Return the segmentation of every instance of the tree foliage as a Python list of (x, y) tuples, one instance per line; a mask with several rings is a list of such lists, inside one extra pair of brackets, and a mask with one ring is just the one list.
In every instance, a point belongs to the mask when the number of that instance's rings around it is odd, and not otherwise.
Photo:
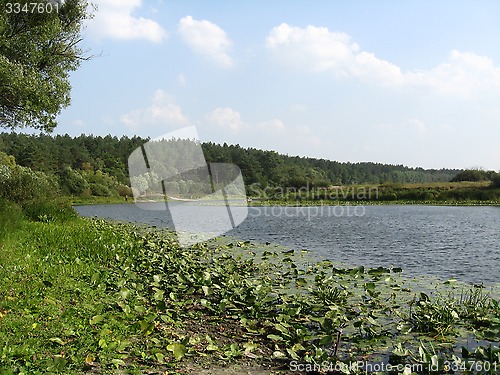
[(59, 188), (56, 179), (52, 176), (40, 171), (34, 171), (29, 168), (12, 163), (12, 159), (2, 157), (3, 153), (0, 152), (0, 197), (19, 203), (33, 200), (48, 199), (52, 199), (57, 195)]
[[(77, 69), (81, 61), (87, 59), (80, 47), (82, 23), (91, 17), (89, 13), (86, 0), (66, 0), (57, 3), (59, 7), (45, 8), (43, 12), (31, 8), (30, 1), (18, 0), (21, 11), (8, 11), (7, 4), (15, 4), (6, 0), (0, 0), (0, 126), (6, 128), (30, 127), (50, 132), (56, 125), (56, 117), (62, 109), (70, 104), (70, 92), (69, 73)], [(22, 11), (25, 4), (28, 6), (27, 11)]]
[(500, 188), (500, 173), (497, 173), (494, 177), (493, 175), (492, 183), (493, 181), (493, 186), (497, 188)]
[[(128, 176), (128, 158), (136, 148), (150, 140), (138, 137), (127, 137), (82, 135), (74, 138), (67, 135), (29, 135), (12, 133), (0, 133), (0, 152), (5, 152), (0, 157), (6, 164), (15, 162), (19, 165), (54, 176), (58, 180), (62, 191), (67, 194), (82, 195), (131, 195), (126, 187), (131, 185)], [(421, 168), (410, 168), (400, 165), (391, 165), (375, 163), (351, 163), (284, 155), (275, 152), (224, 144), (203, 143), (202, 148), (207, 161), (218, 163), (234, 163), (240, 167), (246, 186), (256, 184), (262, 189), (269, 187), (302, 187), (315, 188), (335, 185), (395, 183), (417, 183), (449, 181), (460, 170), (425, 170)], [(189, 194), (192, 188), (188, 181), (177, 181), (175, 179), (165, 182), (168, 191), (177, 191), (181, 194)], [(175, 161), (181, 153), (176, 151), (175, 145), (171, 143), (164, 150), (163, 158), (168, 158), (170, 165), (175, 165)], [(145, 177), (142, 185), (144, 192), (154, 191), (158, 183), (152, 174)], [(176, 173), (175, 171), (165, 171), (161, 169), (162, 165), (155, 165), (155, 169), (162, 175)], [(183, 152), (179, 162), (191, 163)], [(184, 151), (187, 147), (181, 144)]]
[(479, 169), (470, 169), (459, 172), (452, 180), (452, 182), (471, 181), (471, 182), (488, 181), (492, 180), (496, 173), (497, 172), (491, 171), (486, 171)]

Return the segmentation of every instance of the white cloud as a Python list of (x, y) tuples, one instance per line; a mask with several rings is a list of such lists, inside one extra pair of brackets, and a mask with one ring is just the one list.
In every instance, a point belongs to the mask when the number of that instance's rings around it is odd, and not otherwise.
[(492, 60), (487, 57), (477, 55), (473, 53), (453, 50), (450, 54), (447, 62), (441, 64), (429, 71), (423, 71), (407, 72), (406, 77), (407, 83), (418, 87), (429, 87), (440, 93), (457, 93), (466, 96), (478, 91), (492, 89), (500, 89), (500, 68), (495, 66)]
[(225, 31), (215, 24), (206, 20), (196, 21), (190, 16), (188, 16), (183, 18), (179, 21), (178, 30), (182, 38), (193, 51), (216, 62), (218, 64), (222, 66), (229, 67), (233, 66), (234, 62), (227, 52), (232, 43)]
[(151, 105), (145, 108), (133, 110), (121, 116), (120, 121), (132, 130), (136, 130), (143, 125), (161, 124), (186, 125), (189, 123), (188, 119), (183, 115), (181, 107), (175, 103), (174, 98), (164, 91), (160, 89), (153, 94), (151, 101)]
[(134, 16), (133, 12), (141, 7), (142, 0), (99, 0), (93, 2), (99, 7), (94, 18), (88, 22), (88, 29), (91, 34), (98, 38), (107, 38), (123, 40), (143, 39), (158, 43), (167, 37), (167, 33), (159, 23), (147, 18)]
[(224, 108), (218, 107), (208, 114), (206, 118), (208, 122), (219, 126), (223, 128), (229, 129), (234, 132), (239, 131), (246, 127), (246, 124), (242, 121), (240, 113), (228, 107)]
[(273, 120), (264, 121), (257, 124), (257, 128), (268, 131), (278, 130), (279, 131), (285, 130), (285, 126), (282, 120), (280, 119), (271, 119)]
[(385, 86), (422, 88), (432, 90), (433, 92), (466, 96), (487, 89), (500, 89), (500, 68), (495, 66), (490, 58), (468, 52), (452, 51), (447, 61), (430, 70), (418, 70), (403, 72), (401, 68), (366, 51), (362, 51), (349, 35), (339, 32), (333, 32), (324, 27), (308, 26), (304, 28), (290, 26), (284, 23), (271, 30), (266, 39), (266, 46), (281, 64), (297, 69), (319, 72), (329, 72), (336, 77), (352, 78)]
[(359, 46), (351, 40), (350, 36), (345, 33), (337, 32), (331, 32), (325, 27), (308, 26), (304, 28), (294, 27), (284, 23), (272, 29), (266, 39), (266, 47), (274, 52), (277, 59), (284, 64), (291, 64), (297, 68), (320, 72), (329, 71), (338, 77), (353, 77), (374, 80), (389, 84), (397, 82), (401, 79), (401, 72), (398, 67), (386, 61), (379, 59), (372, 54), (365, 52), (359, 52)]
[(373, 81), (384, 84), (393, 85), (402, 83), (404, 77), (400, 68), (393, 64), (384, 60), (378, 58), (372, 53), (361, 51), (355, 55), (355, 60), (350, 69), (351, 73), (353, 76), (366, 81)]

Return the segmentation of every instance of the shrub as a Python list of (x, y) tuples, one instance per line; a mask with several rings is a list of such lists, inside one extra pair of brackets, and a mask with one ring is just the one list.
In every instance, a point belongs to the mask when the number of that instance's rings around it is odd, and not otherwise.
[(14, 156), (5, 154), (4, 152), (0, 152), (0, 164), (11, 168), (11, 169), (15, 167), (16, 164)]
[(61, 187), (67, 192), (71, 194), (80, 194), (89, 186), (87, 182), (82, 175), (78, 172), (69, 167), (68, 167), (63, 170), (59, 174), (61, 182)]
[(112, 194), (109, 188), (106, 186), (102, 184), (96, 183), (92, 184), (91, 183), (92, 194), (96, 196), (105, 196), (103, 197), (111, 196)]
[(117, 187), (117, 191), (119, 195), (123, 197), (127, 196), (129, 197), (133, 196), (133, 194), (132, 189), (128, 186), (124, 185), (120, 185)]
[(483, 200), (488, 200), (492, 201), (496, 200), (498, 196), (498, 192), (493, 189), (489, 189), (481, 192), (480, 199)]
[(0, 165), (0, 197), (19, 203), (30, 200), (37, 199), (52, 199), (57, 196), (59, 189), (56, 180), (53, 176), (49, 176), (42, 172), (33, 171), (29, 168), (20, 166), (9, 167), (5, 165)]
[(92, 190), (90, 188), (86, 188), (85, 190), (84, 188), (81, 194), (82, 197), (87, 197), (87, 198), (92, 196)]
[(380, 196), (380, 200), (385, 201), (394, 201), (398, 199), (398, 195), (395, 192), (389, 191), (384, 193)]
[(428, 201), (433, 200), (440, 194), (435, 191), (431, 190), (424, 192), (423, 195), (422, 199)]
[(78, 217), (77, 213), (67, 201), (60, 199), (54, 200), (36, 199), (34, 200), (27, 201), (22, 204), (23, 210), (27, 218), (34, 221), (51, 222), (63, 222)]
[(119, 184), (115, 177), (101, 171), (102, 170), (93, 171), (89, 170), (85, 170), (80, 172), (82, 176), (88, 184), (91, 189), (92, 189), (93, 195), (100, 196), (114, 196), (116, 188)]

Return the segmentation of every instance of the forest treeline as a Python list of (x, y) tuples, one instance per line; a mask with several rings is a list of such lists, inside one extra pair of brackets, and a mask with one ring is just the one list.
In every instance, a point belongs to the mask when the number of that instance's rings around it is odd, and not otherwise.
[[(133, 150), (150, 140), (148, 138), (128, 137), (81, 135), (77, 137), (66, 135), (31, 135), (13, 132), (0, 134), (0, 152), (13, 157), (17, 165), (47, 174), (57, 180), (64, 193), (76, 195), (80, 194), (106, 196), (125, 191), (130, 184), (128, 173), (128, 159)], [(419, 183), (451, 181), (461, 170), (411, 168), (400, 165), (392, 165), (369, 162), (354, 163), (285, 155), (275, 152), (224, 144), (201, 143), (207, 162), (234, 163), (240, 167), (246, 185), (257, 184), (263, 188), (270, 186), (303, 187), (307, 186), (312, 188), (336, 185), (394, 183)]]

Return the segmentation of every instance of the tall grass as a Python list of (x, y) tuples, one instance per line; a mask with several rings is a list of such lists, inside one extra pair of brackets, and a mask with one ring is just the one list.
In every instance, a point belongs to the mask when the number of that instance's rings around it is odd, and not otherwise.
[(62, 222), (76, 218), (78, 215), (67, 200), (60, 198), (52, 200), (44, 199), (34, 199), (22, 203), (22, 208), (26, 217), (32, 221), (53, 222)]
[(22, 209), (19, 205), (0, 197), (0, 240), (13, 231), (20, 227), (24, 216)]

